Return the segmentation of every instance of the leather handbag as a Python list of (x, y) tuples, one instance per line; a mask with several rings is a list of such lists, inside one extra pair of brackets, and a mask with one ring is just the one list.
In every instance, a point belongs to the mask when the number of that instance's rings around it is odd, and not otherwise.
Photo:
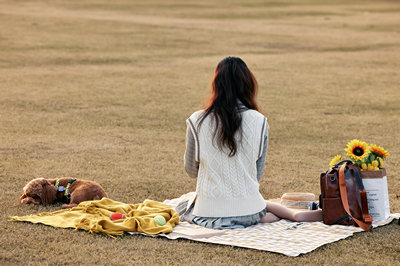
[(321, 192), (319, 199), (320, 208), (322, 208), (323, 222), (328, 225), (338, 224), (345, 225), (352, 225), (361, 227), (364, 231), (371, 231), (372, 227), (372, 217), (368, 212), (368, 205), (366, 193), (361, 179), (358, 165), (354, 164), (349, 160), (344, 160), (335, 164), (333, 168), (321, 174), (320, 178)]

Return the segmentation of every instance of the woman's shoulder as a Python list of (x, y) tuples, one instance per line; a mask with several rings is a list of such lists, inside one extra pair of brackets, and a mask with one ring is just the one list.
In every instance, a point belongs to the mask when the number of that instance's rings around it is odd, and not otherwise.
[(267, 120), (267, 117), (263, 115), (263, 114), (256, 110), (252, 109), (248, 109), (242, 113), (246, 116), (250, 116), (256, 119), (263, 120)]
[(195, 112), (187, 119), (190, 120), (193, 122), (196, 122), (200, 116), (204, 113), (204, 110), (199, 110)]

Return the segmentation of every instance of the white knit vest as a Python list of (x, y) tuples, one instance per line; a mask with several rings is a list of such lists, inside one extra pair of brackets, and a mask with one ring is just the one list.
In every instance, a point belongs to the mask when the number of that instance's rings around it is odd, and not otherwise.
[(194, 112), (187, 121), (192, 131), (196, 145), (196, 159), (199, 163), (199, 168), (196, 192), (197, 197), (193, 211), (193, 215), (204, 217), (227, 217), (251, 215), (260, 212), (266, 207), (266, 203), (259, 191), (259, 184), (257, 178), (256, 160), (262, 155), (264, 143), (264, 134), (268, 126), (266, 118), (261, 114), (254, 110), (247, 110), (242, 113), (242, 138), (240, 142), (240, 133), (238, 131), (235, 137), (237, 141), (237, 153), (232, 157), (228, 157), (229, 151), (225, 146), (221, 151), (218, 147), (215, 139), (212, 144), (213, 134), (215, 128), (210, 115), (206, 117), (198, 131), (198, 121), (199, 117), (204, 111)]

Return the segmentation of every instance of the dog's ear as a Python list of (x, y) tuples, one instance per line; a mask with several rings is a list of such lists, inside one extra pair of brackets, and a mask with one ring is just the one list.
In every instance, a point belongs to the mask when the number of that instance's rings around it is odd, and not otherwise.
[(53, 203), (56, 199), (56, 190), (54, 186), (49, 182), (46, 180), (44, 180), (42, 184), (42, 190), (40, 196), (39, 194), (42, 204), (49, 204)]

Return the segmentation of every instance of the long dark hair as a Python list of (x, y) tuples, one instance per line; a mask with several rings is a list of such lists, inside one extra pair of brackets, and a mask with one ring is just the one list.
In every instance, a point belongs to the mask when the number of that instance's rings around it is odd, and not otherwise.
[(243, 105), (249, 109), (259, 110), (255, 99), (258, 88), (257, 82), (254, 76), (242, 59), (235, 57), (226, 57), (217, 65), (211, 86), (212, 92), (208, 105), (200, 118), (199, 127), (207, 116), (211, 115), (215, 122), (215, 129), (213, 139), (217, 138), (217, 144), (220, 149), (225, 146), (230, 150), (229, 156), (234, 156), (237, 151), (237, 144), (235, 140), (235, 135), (238, 129), (241, 135), (241, 126), (242, 118), (241, 111), (243, 111), (240, 105), (239, 100)]

